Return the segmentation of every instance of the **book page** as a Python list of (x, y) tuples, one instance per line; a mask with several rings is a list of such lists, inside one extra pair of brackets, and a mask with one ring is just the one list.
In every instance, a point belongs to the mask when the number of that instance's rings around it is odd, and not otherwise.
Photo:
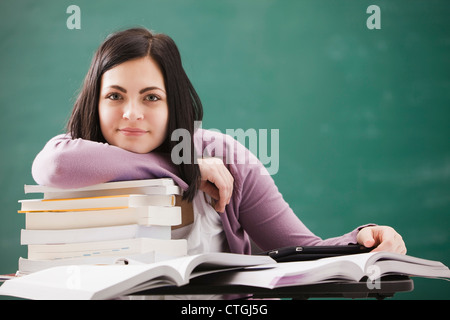
[[(160, 266), (159, 268), (149, 265), (107, 265), (103, 266), (83, 265), (77, 266), (66, 266), (50, 268), (45, 270), (5, 282), (0, 289), (0, 294), (5, 295), (11, 295), (29, 299), (109, 299), (119, 295), (121, 291), (137, 285), (145, 279), (163, 275), (170, 276), (174, 276), (174, 272)], [(175, 283), (181, 281), (180, 277), (173, 282)]]

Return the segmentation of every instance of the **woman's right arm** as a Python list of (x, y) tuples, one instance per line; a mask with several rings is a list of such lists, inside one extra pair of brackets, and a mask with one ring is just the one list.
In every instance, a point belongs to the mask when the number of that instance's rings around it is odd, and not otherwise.
[(73, 139), (67, 134), (62, 134), (51, 139), (36, 157), (32, 166), (32, 175), (37, 184), (61, 188), (77, 188), (95, 184), (113, 181), (147, 179), (165, 177), (172, 177), (184, 189), (187, 185), (176, 176), (176, 168), (171, 165), (166, 156), (156, 153), (138, 154), (107, 144), (81, 139)]

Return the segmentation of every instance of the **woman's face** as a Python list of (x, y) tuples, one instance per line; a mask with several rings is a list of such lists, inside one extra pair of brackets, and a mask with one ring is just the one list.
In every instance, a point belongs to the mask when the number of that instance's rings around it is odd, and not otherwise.
[(149, 57), (145, 57), (127, 61), (105, 72), (102, 77), (99, 101), (99, 112), (101, 132), (108, 143), (135, 153), (148, 153), (161, 145), (167, 136), (168, 119), (169, 113), (163, 76), (156, 62)]

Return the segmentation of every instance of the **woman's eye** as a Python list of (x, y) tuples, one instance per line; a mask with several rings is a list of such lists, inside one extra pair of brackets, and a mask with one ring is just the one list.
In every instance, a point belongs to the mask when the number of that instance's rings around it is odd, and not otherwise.
[(116, 93), (111, 93), (113, 94), (109, 94), (107, 97), (108, 99), (116, 101), (114, 100), (120, 100), (121, 98), (121, 96), (120, 95)]
[(156, 101), (160, 99), (155, 95), (151, 94), (152, 95), (147, 95), (145, 98), (145, 100), (150, 101)]

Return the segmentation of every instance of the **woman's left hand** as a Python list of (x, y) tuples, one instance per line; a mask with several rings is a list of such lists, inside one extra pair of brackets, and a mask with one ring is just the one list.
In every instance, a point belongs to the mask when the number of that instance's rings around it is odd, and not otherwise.
[(234, 182), (234, 178), (226, 167), (221, 159), (217, 158), (199, 158), (198, 162), (201, 174), (201, 182), (200, 189), (211, 197), (215, 202), (214, 207), (216, 211), (222, 213), (225, 211), (225, 207), (230, 201), (232, 195)]
[(370, 226), (364, 228), (360, 230), (357, 236), (357, 242), (362, 245), (368, 248), (377, 247), (372, 252), (382, 251), (386, 251), (403, 254), (406, 254), (406, 247), (401, 235), (396, 232), (392, 227), (386, 226)]

